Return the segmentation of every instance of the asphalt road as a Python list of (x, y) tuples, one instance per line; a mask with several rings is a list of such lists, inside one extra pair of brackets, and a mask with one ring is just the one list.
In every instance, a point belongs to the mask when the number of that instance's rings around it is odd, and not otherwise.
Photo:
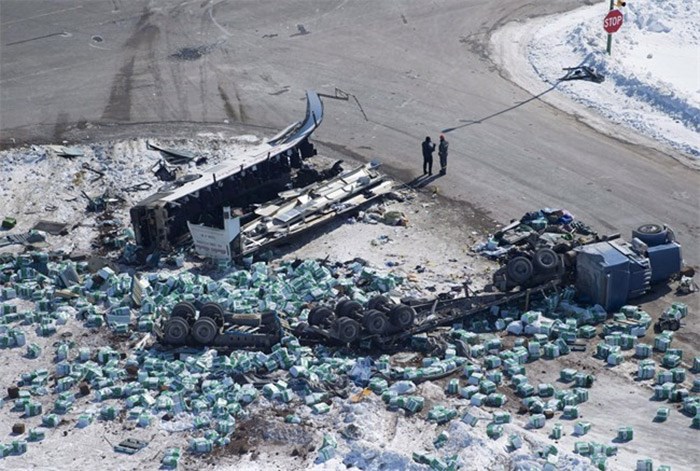
[(440, 193), (460, 207), (475, 208), (497, 220), (507, 220), (540, 207), (564, 207), (603, 231), (627, 233), (645, 221), (671, 224), (684, 246), (685, 261), (700, 266), (700, 176), (668, 155), (603, 135), (539, 100), (507, 80), (489, 58), (488, 35), (507, 21), (570, 9), (582, 4), (577, 0), (485, 2), (481, 0), (409, 1), (387, 0), (287, 0), (207, 1), (140, 0), (78, 1), (1, 0), (0, 5), (0, 125), (2, 144), (63, 139), (72, 130), (94, 135), (91, 124), (169, 122), (234, 123), (281, 128), (303, 115), (305, 88), (332, 94), (336, 87), (357, 97), (348, 101), (326, 99), (326, 120), (314, 137), (332, 148), (368, 159), (380, 159), (392, 175), (408, 182), (421, 173), (420, 143), (427, 134), (436, 139), (444, 129), (451, 146), (448, 176), (433, 180)]

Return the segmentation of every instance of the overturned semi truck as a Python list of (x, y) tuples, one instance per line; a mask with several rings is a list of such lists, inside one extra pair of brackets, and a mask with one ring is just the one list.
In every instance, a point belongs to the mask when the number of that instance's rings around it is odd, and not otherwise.
[(601, 237), (595, 234), (588, 234), (565, 242), (542, 238), (536, 233), (524, 234), (509, 253), (500, 269), (493, 274), (493, 285), (504, 292), (519, 288), (534, 288), (552, 280), (561, 280), (566, 284), (575, 284), (579, 295), (586, 301), (603, 306), (608, 311), (618, 309), (629, 301), (648, 292), (653, 284), (663, 282), (679, 274), (683, 267), (682, 250), (671, 228), (657, 224), (645, 224), (632, 231), (632, 243), (622, 240), (619, 233)]
[(135, 205), (129, 210), (137, 244), (150, 249), (168, 251), (188, 236), (188, 221), (217, 220), (224, 206), (245, 206), (266, 201), (274, 197), (291, 183), (293, 168), (299, 168), (303, 159), (316, 155), (316, 151), (308, 138), (323, 120), (323, 105), (317, 93), (306, 91), (307, 105), (305, 119), (291, 125), (267, 142), (267, 148), (249, 153), (244, 153), (236, 158), (208, 168), (196, 174), (186, 175)]
[(413, 304), (404, 299), (398, 303), (383, 295), (374, 296), (365, 306), (356, 301), (345, 298), (332, 305), (318, 304), (310, 310), (307, 321), (298, 323), (293, 327), (273, 311), (254, 314), (241, 314), (228, 312), (219, 304), (211, 302), (180, 302), (172, 308), (169, 315), (161, 318), (155, 329), (156, 336), (163, 345), (174, 347), (188, 345), (197, 347), (202, 346), (225, 349), (249, 349), (269, 350), (287, 332), (292, 333), (305, 343), (310, 344), (323, 343), (335, 345), (365, 345), (377, 350), (392, 350), (404, 344), (415, 336), (429, 332), (441, 326), (450, 326), (462, 321), (488, 315), (494, 307), (511, 306), (517, 305), (527, 309), (531, 303), (557, 291), (559, 287), (558, 280), (553, 280), (534, 289), (528, 289), (514, 293), (486, 292), (453, 299), (436, 299), (429, 302)]
[[(163, 344), (174, 346), (188, 345), (235, 349), (250, 348), (266, 350), (279, 341), (285, 330), (290, 331), (289, 323), (281, 320), (274, 310), (256, 314), (235, 314), (227, 311), (219, 304), (212, 302), (194, 302), (180, 302), (173, 307), (167, 319), (157, 326), (156, 335)], [(416, 310), (408, 305), (395, 303), (385, 296), (376, 296), (365, 306), (354, 300), (343, 299), (334, 306), (317, 305), (309, 312), (308, 323), (297, 326), (295, 333), (303, 339), (311, 337), (321, 341), (328, 341), (346, 344), (362, 340), (382, 340), (409, 332), (414, 325)]]

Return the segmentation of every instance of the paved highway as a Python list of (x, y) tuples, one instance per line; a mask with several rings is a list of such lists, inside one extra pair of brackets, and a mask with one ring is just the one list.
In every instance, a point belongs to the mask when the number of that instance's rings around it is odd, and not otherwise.
[(616, 140), (593, 130), (507, 81), (490, 58), (489, 34), (508, 21), (567, 10), (580, 5), (576, 0), (485, 2), (480, 0), (412, 1), (385, 0), (190, 1), (148, 0), (75, 1), (4, 0), (0, 1), (0, 127), (3, 143), (61, 140), (70, 132), (79, 132), (89, 124), (166, 122), (235, 123), (280, 129), (303, 113), (305, 88), (332, 94), (336, 87), (356, 96), (357, 101), (326, 100), (326, 120), (314, 137), (333, 149), (370, 159), (379, 158), (394, 176), (408, 182), (421, 173), (420, 143), (427, 134), (435, 140), (444, 129), (451, 144), (449, 175), (433, 181), (442, 195), (467, 211), (503, 221), (539, 207), (563, 207), (602, 230), (627, 234), (633, 227), (645, 222), (671, 223), (684, 246), (686, 261), (700, 265), (700, 180), (698, 173), (662, 153)]

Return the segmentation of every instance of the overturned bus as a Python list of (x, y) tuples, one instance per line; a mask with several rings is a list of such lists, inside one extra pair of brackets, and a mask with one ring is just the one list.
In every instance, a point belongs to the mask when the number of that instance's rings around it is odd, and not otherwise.
[(266, 201), (273, 198), (291, 183), (293, 168), (299, 168), (303, 159), (316, 155), (316, 150), (309, 140), (310, 135), (320, 124), (323, 118), (323, 105), (317, 93), (307, 90), (307, 106), (305, 120), (291, 125), (267, 142), (267, 149), (258, 149), (206, 169), (198, 173), (185, 176), (138, 203), (129, 210), (137, 244), (150, 249), (168, 251), (189, 235), (187, 223), (220, 219), (222, 206), (241, 207)]

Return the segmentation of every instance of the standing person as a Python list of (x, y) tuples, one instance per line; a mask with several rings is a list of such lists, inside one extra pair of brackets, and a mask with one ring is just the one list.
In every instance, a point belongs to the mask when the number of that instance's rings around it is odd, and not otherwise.
[(432, 169), (433, 157), (432, 155), (435, 150), (435, 144), (431, 142), (431, 139), (428, 135), (422, 143), (423, 165), (424, 174), (432, 175)]
[(442, 175), (446, 175), (447, 159), (449, 142), (446, 140), (444, 135), (440, 135), (439, 139), (439, 143), (438, 152), (440, 163), (441, 168), (440, 173)]

